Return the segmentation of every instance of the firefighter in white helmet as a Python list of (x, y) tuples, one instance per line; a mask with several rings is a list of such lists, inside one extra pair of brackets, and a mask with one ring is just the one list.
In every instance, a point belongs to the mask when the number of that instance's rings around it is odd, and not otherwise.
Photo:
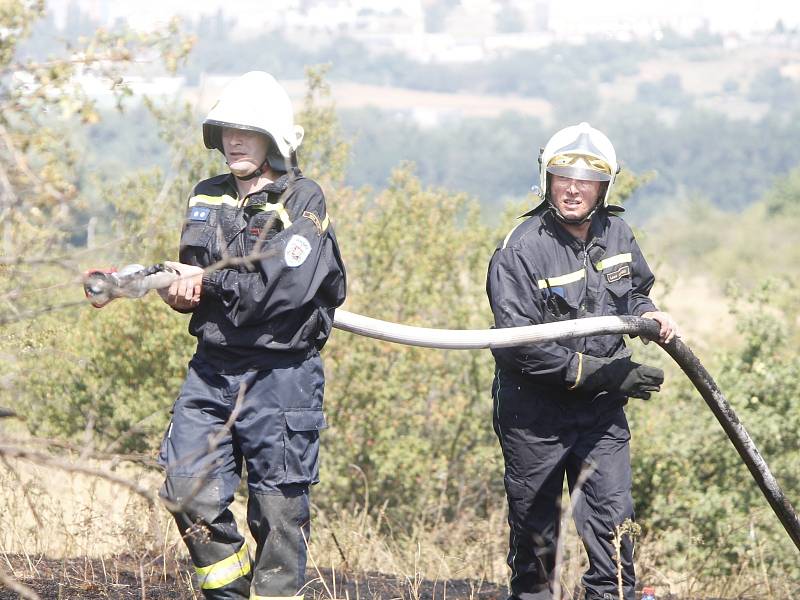
[[(558, 220), (569, 225), (581, 225), (589, 221), (599, 208), (616, 209), (608, 206), (608, 198), (615, 178), (620, 169), (614, 148), (609, 139), (601, 132), (585, 123), (579, 125), (565, 128), (554, 134), (540, 153), (539, 190)], [(586, 210), (562, 210), (556, 203), (562, 195), (550, 192), (548, 183), (553, 179), (554, 175), (556, 185), (563, 183), (566, 178), (578, 182), (594, 182), (581, 184), (587, 186), (598, 184), (597, 199), (589, 198)]]
[[(318, 481), (319, 431), (326, 426), (322, 409), (324, 378), (319, 352), (330, 334), (334, 309), (345, 300), (345, 273), (321, 188), (298, 170), (296, 153), (303, 137), (303, 129), (294, 123), (291, 103), (284, 89), (266, 72), (248, 72), (228, 85), (202, 124), (205, 146), (221, 151), (231, 172), (199, 182), (189, 199), (177, 262), (167, 263), (182, 275), (161, 297), (175, 310), (192, 313), (189, 330), (197, 339), (197, 349), (176, 402), (159, 458), (167, 473), (162, 493), (187, 545), (197, 573), (197, 583), (207, 599), (228, 600), (302, 597), (309, 532), (309, 488)], [(247, 470), (248, 499), (247, 520), (257, 546), (251, 554), (229, 508), (239, 484), (244, 463)]]
[[(582, 580), (587, 600), (618, 599), (613, 531), (634, 517), (629, 449), (630, 433), (623, 408), (629, 397), (648, 399), (663, 383), (663, 371), (633, 361), (621, 335), (605, 335), (572, 340), (493, 350), (497, 367), (493, 385), (494, 425), (505, 459), (504, 481), (509, 505), (511, 597), (518, 600), (551, 600), (560, 516), (559, 506), (565, 474), (572, 494), (574, 520), (589, 557), (589, 567)], [(660, 341), (670, 343), (677, 330), (673, 317), (656, 309), (648, 294), (655, 280), (628, 225), (618, 216), (623, 208), (607, 203), (619, 167), (613, 145), (604, 134), (584, 123), (557, 131), (540, 153), (539, 189), (542, 202), (506, 236), (491, 259), (486, 286), (497, 327), (513, 327), (593, 316), (630, 315), (653, 318), (660, 324)], [(620, 552), (624, 600), (634, 600), (633, 542), (624, 535)]]

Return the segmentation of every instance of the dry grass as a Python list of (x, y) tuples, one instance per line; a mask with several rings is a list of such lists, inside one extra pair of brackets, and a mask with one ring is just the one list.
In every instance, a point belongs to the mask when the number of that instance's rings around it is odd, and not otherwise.
[[(0, 584), (3, 572), (46, 595), (55, 588), (69, 590), (78, 597), (149, 597), (159, 598), (165, 585), (173, 590), (171, 598), (192, 598), (190, 569), (187, 553), (168, 512), (160, 506), (153, 510), (146, 500), (114, 483), (99, 478), (38, 465), (22, 459), (5, 459), (5, 468), (0, 471)], [(336, 586), (358, 590), (360, 580), (363, 590), (390, 589), (408, 599), (447, 593), (444, 586), (449, 585), (451, 597), (493, 597), (488, 590), (504, 590), (505, 520), (504, 506), (486, 522), (470, 520), (432, 532), (419, 525), (402, 526), (387, 524), (382, 514), (375, 517), (362, 513), (316, 510), (309, 550), (309, 596), (334, 598)], [(161, 473), (128, 464), (114, 472), (155, 491), (161, 483)], [(254, 545), (245, 524), (245, 500), (239, 497), (231, 508), (252, 549)], [(108, 470), (109, 462), (83, 460), (81, 464)]]
[[(0, 600), (15, 598), (94, 598), (183, 600), (199, 598), (192, 584), (191, 569), (185, 548), (168, 513), (160, 506), (152, 507), (148, 501), (116, 483), (90, 476), (37, 465), (24, 459), (0, 458)], [(307, 598), (403, 598), (500, 600), (506, 597), (507, 522), (505, 502), (500, 502), (488, 515), (464, 514), (456, 522), (424, 522), (396, 523), (389, 520), (384, 509), (371, 511), (315, 507), (310, 549)], [(755, 577), (758, 564), (744, 565), (736, 575), (742, 582), (723, 580), (698, 584), (698, 578), (689, 573), (669, 573), (659, 570), (665, 562), (657, 539), (639, 539), (636, 559), (640, 582), (659, 587), (659, 599), (700, 598), (713, 589), (719, 598), (778, 599), (791, 598), (789, 582), (767, 582), (767, 596), (725, 595)], [(566, 512), (563, 516), (563, 561), (560, 568), (561, 600), (580, 599), (580, 578), (587, 565), (585, 553)], [(138, 466), (117, 467), (115, 473), (155, 492), (161, 483), (161, 473)], [(238, 498), (232, 508), (242, 531), (246, 531), (244, 498)], [(108, 470), (112, 463), (72, 457), (83, 465)], [(26, 586), (12, 593), (16, 581)]]
[[(44, 555), (57, 558), (76, 556), (99, 557), (127, 552), (131, 546), (138, 546), (147, 541), (152, 532), (168, 532), (172, 529), (165, 510), (155, 516), (143, 499), (126, 490), (122, 491), (113, 483), (83, 474), (69, 473), (16, 459), (8, 461), (8, 468), (0, 471), (0, 549), (6, 554)], [(117, 470), (122, 475), (147, 487), (156, 488), (158, 477), (153, 473), (130, 467)], [(106, 466), (97, 461), (86, 461), (98, 467)]]
[[(55, 588), (70, 590), (79, 597), (159, 598), (166, 585), (175, 598), (192, 598), (190, 569), (187, 554), (168, 513), (161, 507), (154, 508), (130, 490), (99, 478), (38, 465), (26, 460), (6, 458), (0, 477), (0, 571), (44, 593)], [(503, 502), (487, 517), (467, 515), (452, 523), (391, 523), (382, 510), (375, 514), (344, 509), (315, 510), (309, 556), (310, 596), (337, 597), (336, 585), (349, 591), (348, 596), (372, 597), (368, 589), (392, 590), (393, 597), (491, 598), (505, 596), (507, 537), (506, 508)], [(567, 540), (563, 572), (566, 589), (572, 589), (585, 565), (580, 545), (573, 533)], [(128, 464), (114, 472), (155, 491), (161, 482), (161, 473)], [(242, 531), (246, 531), (244, 499), (238, 498), (232, 508)], [(81, 460), (81, 465), (109, 469), (108, 461)]]

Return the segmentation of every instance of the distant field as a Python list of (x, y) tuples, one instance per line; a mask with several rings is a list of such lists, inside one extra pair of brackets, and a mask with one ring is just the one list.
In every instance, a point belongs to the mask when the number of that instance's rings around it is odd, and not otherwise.
[[(333, 100), (339, 109), (353, 109), (373, 107), (388, 111), (409, 111), (422, 123), (446, 116), (477, 117), (494, 117), (508, 111), (531, 115), (548, 121), (551, 117), (552, 107), (548, 101), (538, 98), (457, 93), (457, 94), (421, 91), (404, 88), (335, 81), (330, 83)], [(201, 111), (210, 108), (211, 100), (217, 97), (228, 78), (215, 78), (206, 79), (202, 90), (194, 89), (186, 91), (188, 97), (198, 102)], [(306, 92), (306, 80), (281, 80), (296, 106), (301, 106)]]
[(653, 293), (654, 298), (660, 308), (671, 313), (677, 321), (684, 341), (705, 357), (710, 355), (719, 348), (730, 342), (731, 336), (735, 334), (736, 321), (730, 313), (730, 304), (717, 283), (710, 276), (706, 278), (699, 276), (683, 276), (666, 266), (656, 266), (657, 283)]
[[(680, 77), (682, 90), (686, 93), (695, 96), (699, 104), (706, 108), (719, 111), (732, 118), (761, 118), (767, 109), (764, 105), (748, 101), (745, 96), (754, 76), (760, 72), (771, 67), (779, 68), (786, 77), (800, 76), (800, 61), (796, 52), (792, 53), (788, 49), (760, 46), (710, 51), (706, 49), (693, 58), (683, 55), (672, 54), (641, 62), (637, 75), (619, 77), (611, 83), (603, 85), (600, 92), (606, 102), (631, 102), (635, 100), (638, 85), (644, 82), (658, 82), (668, 75), (674, 74)], [(725, 90), (725, 85), (738, 85), (738, 91), (734, 93)]]
[[(470, 117), (489, 117), (496, 116), (506, 111), (514, 111), (539, 117), (546, 119), (550, 117), (551, 107), (548, 101), (538, 98), (526, 98), (515, 96), (502, 96), (459, 93), (455, 94), (421, 91), (402, 88), (371, 85), (347, 82), (332, 82), (331, 86), (334, 100), (338, 107), (347, 109), (373, 106), (386, 110), (399, 110), (430, 111)], [(284, 82), (290, 95), (300, 97), (305, 91), (305, 81), (293, 80)]]
[[(723, 113), (733, 118), (759, 118), (764, 114), (765, 106), (747, 101), (745, 96), (752, 79), (759, 72), (770, 67), (780, 68), (785, 76), (800, 78), (800, 57), (788, 49), (769, 46), (747, 47), (722, 49), (701, 49), (692, 54), (690, 49), (673, 52), (664, 52), (663, 56), (642, 61), (636, 74), (618, 77), (612, 82), (600, 84), (597, 91), (607, 105), (636, 101), (637, 87), (644, 82), (658, 82), (671, 73), (678, 75), (684, 92), (695, 97), (700, 105)], [(494, 117), (508, 111), (534, 116), (548, 123), (553, 115), (552, 103), (541, 98), (499, 95), (430, 92), (397, 87), (373, 85), (346, 81), (330, 81), (332, 98), (340, 109), (375, 107), (383, 110), (411, 112), (421, 124), (435, 124), (441, 117)], [(207, 110), (222, 88), (233, 76), (204, 76), (200, 87), (185, 90), (186, 97), (198, 103), (200, 111)], [(281, 80), (297, 106), (301, 103), (306, 91), (306, 81), (299, 80)], [(725, 91), (725, 85), (738, 84), (737, 92)]]

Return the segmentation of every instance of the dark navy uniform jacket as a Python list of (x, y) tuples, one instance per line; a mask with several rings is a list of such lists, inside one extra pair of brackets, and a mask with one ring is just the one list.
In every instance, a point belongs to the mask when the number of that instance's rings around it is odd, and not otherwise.
[[(646, 312), (657, 310), (648, 296), (654, 282), (654, 277), (643, 256), (630, 228), (616, 213), (617, 207), (602, 209), (592, 218), (588, 242), (578, 240), (565, 231), (544, 203), (526, 215), (527, 219), (514, 228), (496, 250), (490, 262), (487, 280), (487, 291), (497, 328), (532, 325), (585, 317), (616, 315), (641, 315)], [(624, 349), (622, 335), (604, 335), (548, 343), (493, 350), (498, 370), (535, 386), (543, 386), (543, 391), (563, 393), (565, 398), (576, 398), (584, 392), (567, 390), (567, 372), (579, 353), (600, 357), (614, 356)]]
[(200, 303), (193, 311), (189, 329), (198, 340), (197, 355), (225, 374), (289, 364), (301, 360), (322, 348), (330, 333), (334, 311), (345, 299), (345, 272), (321, 187), (295, 169), (266, 187), (243, 198), (238, 198), (233, 176), (229, 174), (206, 179), (196, 186), (190, 199), (180, 243), (180, 262), (205, 268), (216, 264), (220, 266), (204, 276)]

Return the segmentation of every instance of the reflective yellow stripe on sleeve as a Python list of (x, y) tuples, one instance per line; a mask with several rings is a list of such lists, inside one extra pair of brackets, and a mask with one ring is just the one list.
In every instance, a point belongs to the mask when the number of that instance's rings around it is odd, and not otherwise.
[(579, 281), (585, 277), (585, 272), (583, 268), (581, 270), (559, 276), (538, 280), (538, 285), (539, 289), (545, 289), (549, 287), (567, 284)]
[(595, 267), (597, 271), (601, 271), (607, 268), (618, 265), (624, 263), (628, 263), (632, 262), (632, 253), (623, 253), (606, 258), (595, 263)]
[(246, 544), (237, 553), (209, 566), (201, 567), (195, 567), (201, 589), (217, 589), (225, 586), (239, 578), (249, 574), (251, 569), (249, 555)]
[(289, 228), (292, 224), (292, 222), (287, 211), (282, 203), (268, 203), (261, 205), (252, 205), (251, 208), (265, 212), (273, 211), (277, 213), (285, 229)]
[[(197, 195), (189, 199), (189, 208), (199, 204), (212, 205), (216, 206), (221, 205), (225, 205), (235, 207), (239, 207), (239, 201), (228, 195), (217, 196)], [(252, 205), (254, 209), (266, 212), (275, 211), (282, 223), (285, 229), (291, 226), (292, 222), (287, 211), (282, 203), (267, 203), (262, 205)]]
[(235, 207), (238, 207), (238, 200), (226, 194), (226, 195), (219, 196), (197, 195), (190, 198), (189, 203), (189, 208), (201, 203), (209, 205), (227, 205)]

